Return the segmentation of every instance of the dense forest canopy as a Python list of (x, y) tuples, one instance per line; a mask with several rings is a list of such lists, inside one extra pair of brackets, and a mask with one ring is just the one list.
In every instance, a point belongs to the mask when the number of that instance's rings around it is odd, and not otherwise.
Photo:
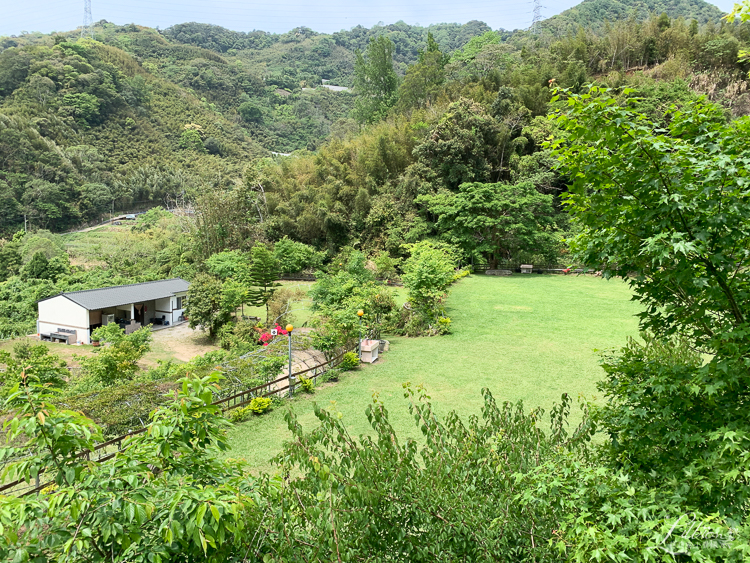
[[(721, 14), (706, 2), (659, 3), (613, 4), (591, 0), (558, 16), (587, 24), (561, 28), (552, 17), (535, 33), (494, 31), (480, 21), (422, 27), (398, 23), (325, 34), (301, 27), (284, 34), (232, 31), (213, 25), (186, 23), (161, 31), (134, 25), (119, 26), (103, 21), (95, 25), (95, 40), (77, 40), (73, 33), (44, 36), (32, 34), (0, 40), (0, 200), (0, 231), (9, 236), (21, 227), (61, 231), (95, 221), (113, 212), (161, 205), (199, 208), (197, 232), (206, 233), (204, 253), (253, 245), (242, 238), (274, 241), (285, 235), (330, 253), (347, 244), (401, 254), (400, 245), (429, 236), (455, 240), (458, 234), (444, 230), (450, 222), (438, 209), (458, 211), (462, 183), (492, 183), (509, 187), (501, 193), (522, 193), (510, 186), (532, 185), (555, 209), (551, 221), (543, 221), (549, 245), (524, 249), (511, 240), (495, 253), (468, 251), (485, 246), (466, 243), (466, 261), (553, 260), (568, 227), (558, 202), (565, 183), (542, 144), (555, 127), (547, 119), (551, 85), (578, 91), (591, 80), (646, 98), (656, 117), (672, 102), (682, 103), (703, 94), (724, 105), (733, 116), (744, 115), (750, 108), (745, 65), (737, 57), (750, 39), (747, 24), (719, 19)], [(267, 159), (270, 152), (297, 154), (292, 160)], [(466, 231), (462, 237), (490, 236)], [(499, 202), (484, 201), (487, 210)]]
[(607, 22), (611, 22), (632, 17), (638, 20), (645, 20), (652, 14), (664, 14), (673, 19), (682, 18), (688, 21), (695, 20), (700, 25), (710, 22), (716, 23), (724, 14), (714, 5), (702, 0), (644, 0), (632, 1), (610, 0), (583, 0), (581, 3), (543, 22), (542, 27), (559, 31), (564, 30), (574, 30), (578, 25), (593, 29), (599, 28)]

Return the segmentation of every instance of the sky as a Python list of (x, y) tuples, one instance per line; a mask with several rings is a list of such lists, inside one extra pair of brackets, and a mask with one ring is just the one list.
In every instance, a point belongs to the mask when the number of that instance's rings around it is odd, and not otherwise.
[[(322, 1), (286, 0), (257, 1), (229, 0), (91, 0), (93, 21), (105, 20), (118, 24), (134, 23), (163, 29), (175, 24), (194, 21), (219, 25), (237, 31), (265, 30), (269, 32), (282, 33), (302, 25), (324, 34), (361, 25), (371, 27), (380, 22), (387, 24), (402, 20), (408, 24), (463, 23), (472, 20), (482, 20), (494, 29), (517, 29), (530, 27), (534, 0), (411, 0), (407, 2), (396, 0), (330, 0)], [(0, 36), (19, 35), (24, 31), (49, 33), (55, 31), (71, 31), (83, 23), (84, 0), (0, 0)], [(578, 3), (578, 0), (539, 0), (543, 6), (542, 17), (550, 17)], [(715, 4), (724, 11), (730, 11), (734, 0), (714, 0)]]

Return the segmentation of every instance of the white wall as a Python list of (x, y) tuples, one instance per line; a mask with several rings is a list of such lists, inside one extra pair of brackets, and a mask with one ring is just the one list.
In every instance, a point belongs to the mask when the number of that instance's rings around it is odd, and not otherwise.
[(156, 318), (160, 318), (164, 316), (166, 321), (169, 321), (170, 325), (172, 324), (172, 300), (169, 298), (163, 298), (155, 301), (155, 311), (153, 315), (148, 315)]
[[(177, 322), (180, 316), (183, 315), (184, 309), (184, 305), (187, 293), (188, 292), (182, 292), (180, 293), (176, 293), (174, 297), (171, 298), (171, 302), (173, 310), (172, 311), (173, 322)], [(182, 306), (179, 308), (177, 308), (177, 297), (182, 297)]]
[(58, 296), (38, 303), (39, 316), (38, 329), (41, 333), (57, 332), (58, 328), (62, 328), (72, 330), (76, 330), (76, 334), (72, 341), (80, 341), (87, 344), (89, 343), (89, 311), (64, 296)]

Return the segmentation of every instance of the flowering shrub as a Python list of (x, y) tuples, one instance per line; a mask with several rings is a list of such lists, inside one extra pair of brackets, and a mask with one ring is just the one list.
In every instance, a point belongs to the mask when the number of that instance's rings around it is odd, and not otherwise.
[[(264, 346), (268, 346), (271, 341), (273, 340), (274, 336), (269, 332), (262, 332), (259, 338), (259, 344)], [(289, 335), (288, 331), (277, 323), (273, 328), (277, 330), (277, 335), (284, 336)]]

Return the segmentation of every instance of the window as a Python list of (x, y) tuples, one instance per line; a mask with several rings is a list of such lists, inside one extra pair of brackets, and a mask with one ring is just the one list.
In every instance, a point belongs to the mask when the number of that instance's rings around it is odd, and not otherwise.
[(176, 309), (182, 309), (183, 307), (183, 297), (176, 297)]

